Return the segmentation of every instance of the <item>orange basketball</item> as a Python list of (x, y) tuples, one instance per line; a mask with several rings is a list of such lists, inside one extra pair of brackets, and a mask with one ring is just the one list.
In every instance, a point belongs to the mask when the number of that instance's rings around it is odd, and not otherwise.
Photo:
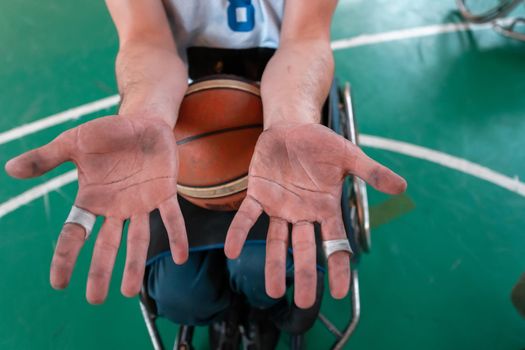
[(191, 202), (203, 208), (225, 211), (238, 209), (246, 194), (248, 170), (256, 142), (263, 129), (263, 117), (259, 86), (231, 76), (218, 76), (191, 84), (182, 102), (174, 134), (177, 141), (180, 160), (178, 182), (178, 193)]

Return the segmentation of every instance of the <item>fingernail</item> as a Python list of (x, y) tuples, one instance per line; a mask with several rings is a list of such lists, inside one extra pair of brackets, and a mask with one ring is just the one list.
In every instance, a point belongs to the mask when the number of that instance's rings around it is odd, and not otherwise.
[(9, 168), (13, 167), (12, 166), (13, 159), (12, 159), (8, 161), (7, 161), (4, 166), (4, 170), (9, 174), (10, 172)]

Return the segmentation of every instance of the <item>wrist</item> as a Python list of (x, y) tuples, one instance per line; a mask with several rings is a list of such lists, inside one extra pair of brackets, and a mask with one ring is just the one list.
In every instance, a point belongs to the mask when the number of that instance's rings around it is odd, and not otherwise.
[(169, 103), (165, 103), (149, 101), (146, 99), (128, 99), (124, 96), (121, 103), (118, 114), (123, 117), (157, 119), (161, 120), (173, 128), (175, 125), (178, 115), (178, 106), (175, 106)]
[(119, 111), (119, 115), (134, 117), (159, 118), (174, 128), (176, 122), (180, 105), (188, 86), (187, 70), (185, 65), (175, 52), (171, 49), (146, 43), (129, 43), (120, 49), (117, 59), (116, 66), (117, 82), (122, 99)]
[(169, 119), (159, 115), (144, 113), (123, 113), (119, 112), (118, 117), (131, 119), (140, 120), (154, 120), (161, 124), (162, 124), (171, 128), (172, 130), (174, 127), (174, 123), (172, 123)]
[(320, 113), (316, 114), (312, 114), (302, 113), (295, 111), (286, 115), (282, 114), (272, 115), (271, 116), (267, 115), (264, 116), (264, 131), (270, 128), (281, 127), (290, 127), (308, 124), (319, 124), (321, 118)]

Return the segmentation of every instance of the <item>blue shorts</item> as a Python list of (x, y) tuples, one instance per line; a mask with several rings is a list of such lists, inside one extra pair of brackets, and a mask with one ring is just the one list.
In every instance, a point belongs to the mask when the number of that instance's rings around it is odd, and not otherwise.
[[(267, 309), (272, 307), (287, 308), (288, 303), (282, 299), (274, 299), (268, 296), (265, 290), (264, 273), (265, 253), (266, 245), (262, 242), (250, 242), (245, 245), (239, 258), (231, 261), (225, 257), (223, 249), (215, 249), (191, 252), (188, 261), (182, 265), (176, 265), (169, 254), (161, 256), (151, 262), (148, 277), (148, 293), (156, 302), (158, 313), (175, 323), (191, 325), (205, 325), (219, 318), (230, 306), (235, 294), (243, 295), (246, 301), (254, 308)], [(290, 252), (287, 261), (287, 281), (290, 286), (293, 275), (293, 264)]]

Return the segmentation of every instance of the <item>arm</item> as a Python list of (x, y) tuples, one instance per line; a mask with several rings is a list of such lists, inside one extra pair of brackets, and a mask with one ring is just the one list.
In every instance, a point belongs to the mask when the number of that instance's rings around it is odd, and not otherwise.
[[(406, 187), (404, 179), (366, 156), (358, 147), (319, 123), (322, 106), (327, 96), (333, 77), (334, 67), (329, 38), (330, 22), (337, 0), (311, 0), (306, 7), (303, 0), (287, 0), (286, 4), (280, 46), (264, 72), (261, 86), (264, 109), (264, 130), (258, 140), (250, 166), (247, 196), (233, 220), (228, 232), (224, 251), (230, 259), (239, 255), (249, 230), (263, 211), (270, 217), (266, 249), (265, 278), (266, 290), (269, 296), (278, 298), (285, 294), (286, 260), (289, 233), (287, 228), (292, 224), (291, 241), (294, 259), (294, 299), (297, 307), (308, 308), (314, 304), (316, 291), (316, 250), (314, 230), (314, 223), (321, 224), (322, 241), (347, 240), (346, 233), (342, 219), (341, 206), (342, 183), (346, 175), (351, 174), (358, 176), (380, 191), (392, 194), (402, 193)], [(350, 254), (345, 251), (337, 251), (328, 257), (328, 269), (331, 294), (336, 298), (342, 298), (347, 294), (350, 284)]]
[(286, 4), (279, 48), (269, 63), (263, 75), (261, 84), (263, 104), (265, 109), (264, 120), (265, 130), (276, 124), (307, 123), (319, 123), (322, 106), (327, 96), (333, 77), (334, 65), (332, 51), (330, 47), (330, 29), (331, 19), (338, 0), (322, 0), (310, 1), (306, 7), (302, 0), (287, 0)]
[[(73, 205), (96, 216), (102, 216), (104, 220), (96, 239), (86, 289), (86, 299), (93, 304), (102, 303), (106, 297), (125, 222), (129, 220), (125, 266), (121, 289), (123, 295), (132, 296), (139, 292), (142, 283), (149, 240), (149, 213), (158, 208), (168, 233), (173, 260), (181, 264), (188, 258), (188, 245), (183, 218), (177, 200), (178, 153), (173, 131), (181, 101), (187, 86), (187, 75), (183, 64), (177, 55), (161, 0), (106, 0), (119, 34), (120, 48), (116, 64), (118, 83), (123, 99), (118, 116), (111, 116), (95, 119), (63, 133), (48, 144), (20, 155), (6, 163), (6, 171), (15, 178), (27, 178), (39, 176), (67, 161), (74, 162), (78, 170), (78, 192)], [(78, 256), (87, 238), (86, 230), (79, 224), (69, 222), (63, 225), (52, 260), (50, 272), (50, 284), (57, 289), (67, 288)]]
[(187, 69), (178, 55), (166, 14), (161, 1), (141, 0), (128, 1), (116, 0), (107, 0), (106, 2), (118, 32), (120, 44), (116, 62), (116, 72), (119, 90), (123, 100), (118, 114), (129, 116), (145, 116), (161, 118), (172, 127), (175, 125), (179, 107), (187, 87)]

